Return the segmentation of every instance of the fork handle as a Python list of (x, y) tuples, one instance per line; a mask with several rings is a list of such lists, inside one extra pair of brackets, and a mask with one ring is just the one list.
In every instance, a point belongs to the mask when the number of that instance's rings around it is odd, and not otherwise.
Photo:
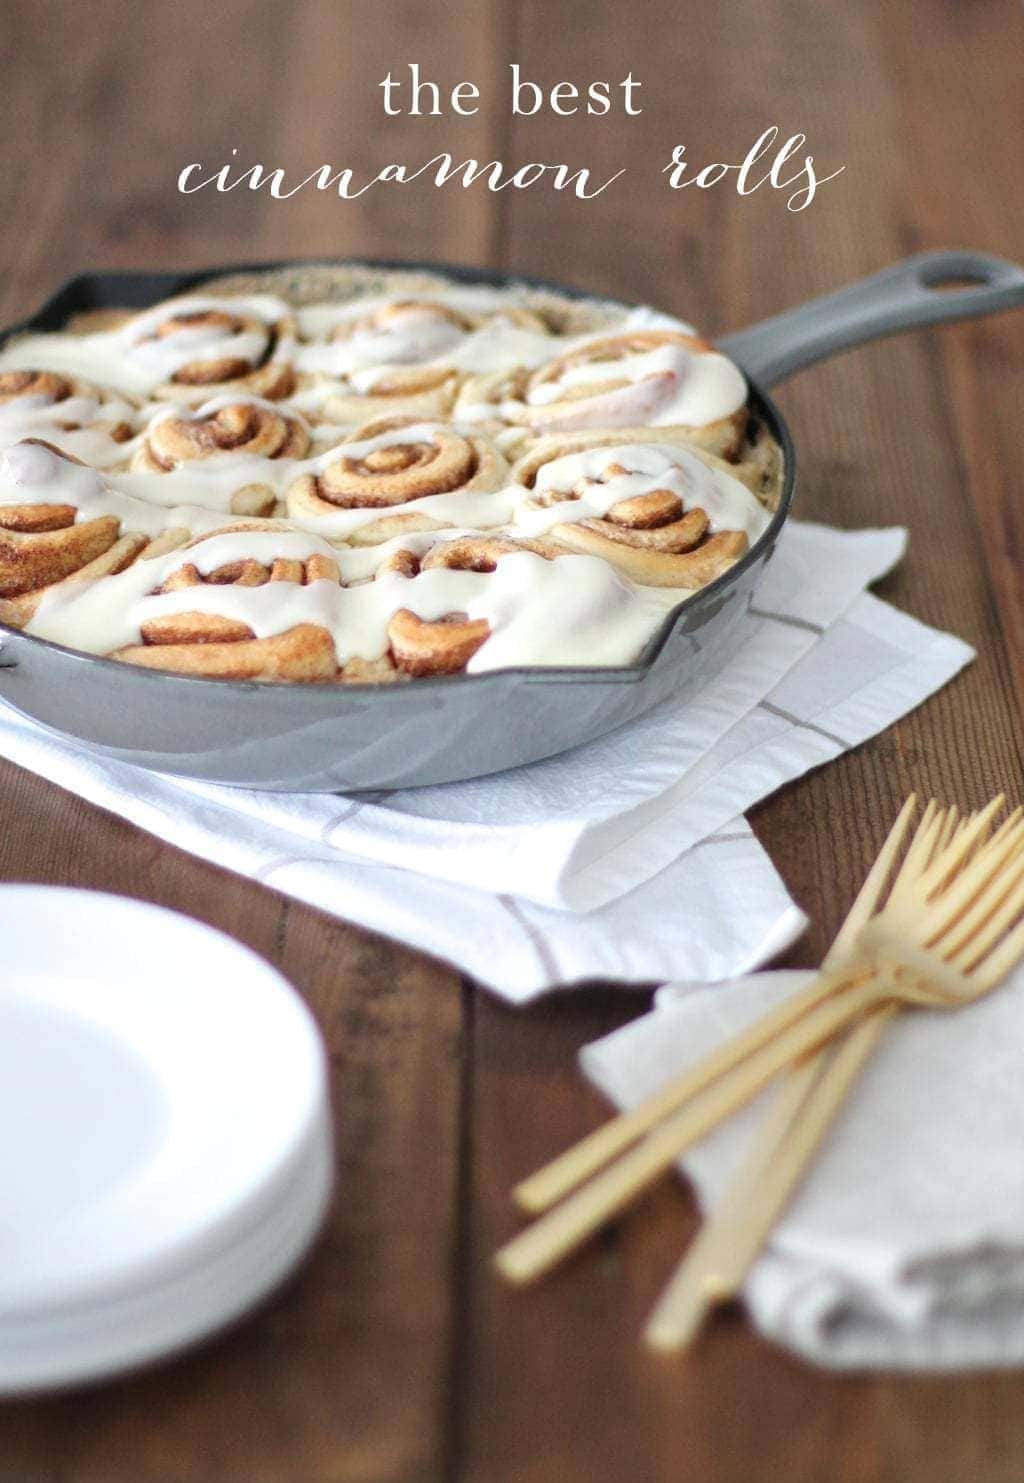
[(851, 975), (843, 972), (840, 963), (831, 962), (805, 989), (787, 999), (711, 1051), (702, 1060), (630, 1111), (619, 1114), (515, 1187), (512, 1195), (521, 1209), (535, 1216), (543, 1213), (678, 1110), (705, 1092), (710, 1086), (733, 1071), (742, 1062), (752, 1056), (809, 1011), (850, 985)]
[(672, 1352), (688, 1346), (712, 1307), (737, 1295), (746, 1276), (794, 1192), (859, 1073), (873, 1051), (898, 1005), (888, 1002), (864, 1017), (846, 1036), (832, 1057), (826, 1046), (791, 1069), (758, 1132), (754, 1144), (710, 1220), (705, 1223), (658, 1302), (645, 1331), (646, 1342), (653, 1348)]
[(889, 996), (885, 980), (872, 980), (840, 992), (816, 1007), (664, 1121), (629, 1151), (507, 1243), (495, 1256), (498, 1272), (514, 1283), (528, 1283), (555, 1265), (616, 1214), (634, 1202), (685, 1151), (736, 1110), (751, 1100), (775, 1075)]

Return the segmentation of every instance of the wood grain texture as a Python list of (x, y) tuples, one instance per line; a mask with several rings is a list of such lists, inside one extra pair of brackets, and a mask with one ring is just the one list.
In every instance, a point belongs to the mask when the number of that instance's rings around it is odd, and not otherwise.
[[(359, 253), (485, 263), (657, 302), (721, 333), (922, 248), (963, 245), (1020, 257), (1021, 20), (1015, 0), (932, 0), (922, 8), (865, 0), (825, 10), (811, 0), (735, 0), (728, 7), (664, 0), (601, 8), (578, 0), (450, 0), (443, 6), (243, 2), (144, 8), (116, 0), (38, 6), (19, 0), (6, 6), (2, 90), (11, 119), (0, 219), (0, 318), (11, 319), (81, 267), (169, 267), (278, 256)], [(694, 1356), (673, 1364), (646, 1358), (635, 1337), (696, 1219), (691, 1199), (672, 1183), (536, 1291), (511, 1295), (491, 1280), (489, 1254), (515, 1226), (507, 1192), (516, 1179), (597, 1123), (605, 1110), (574, 1069), (578, 1047), (644, 1008), (647, 996), (609, 989), (561, 994), (528, 1011), (510, 1011), (439, 965), (194, 860), (12, 766), (0, 763), (0, 876), (121, 891), (172, 906), (223, 928), (275, 961), (309, 999), (330, 1044), (338, 1102), (339, 1196), (315, 1258), (268, 1307), (215, 1343), (133, 1379), (60, 1398), (0, 1406), (0, 1479), (27, 1483), (557, 1483), (775, 1483), (1017, 1483), (1024, 1472), (1024, 1381), (1016, 1375), (836, 1378), (800, 1365), (756, 1338), (736, 1311), (716, 1325)], [(821, 955), (904, 793), (913, 785), (977, 804), (1000, 783), (1023, 792), (1024, 614), (1020, 414), (1024, 401), (1022, 317), (1007, 316), (868, 346), (796, 378), (778, 398), (800, 444), (799, 514), (848, 526), (907, 523), (911, 555), (881, 591), (901, 608), (972, 641), (980, 658), (966, 674), (897, 727), (762, 804), (752, 822), (814, 924), (790, 961), (807, 964)], [(450, 149), (457, 158), (563, 161), (630, 173), (594, 201), (530, 191), (380, 190), (349, 204), (308, 192), (282, 203), (260, 194), (177, 196), (173, 180), (188, 161), (224, 162), (231, 152), (304, 174), (327, 162), (361, 171)], [(695, 161), (737, 160), (769, 123), (804, 131), (822, 168), (847, 167), (804, 214), (788, 215), (775, 193), (667, 192), (658, 170), (678, 141)], [(641, 79), (640, 117), (510, 119), (507, 64), (539, 82)], [(469, 78), (482, 88), (481, 113), (469, 119), (384, 118), (376, 83), (412, 59), (445, 88)]]

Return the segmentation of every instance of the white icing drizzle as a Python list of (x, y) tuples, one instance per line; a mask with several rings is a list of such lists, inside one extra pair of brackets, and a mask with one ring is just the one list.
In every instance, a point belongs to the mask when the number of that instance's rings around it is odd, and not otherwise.
[[(752, 544), (768, 525), (768, 515), (747, 487), (732, 475), (708, 465), (692, 451), (678, 445), (631, 443), (585, 450), (550, 461), (538, 471), (534, 492), (522, 491), (513, 518), (517, 531), (528, 536), (540, 536), (557, 524), (604, 516), (617, 502), (666, 488), (680, 497), (685, 510), (700, 506), (708, 516), (710, 531), (736, 530), (745, 532)], [(539, 507), (533, 505), (534, 496), (559, 493), (576, 496)], [(606, 468), (616, 463), (629, 471), (601, 482)]]
[[(257, 366), (266, 356), (272, 325), (290, 312), (283, 302), (266, 294), (223, 298), (198, 295), (166, 302), (136, 316), (112, 330), (80, 335), (53, 333), (30, 334), (13, 340), (0, 351), (0, 369), (45, 369), (77, 376), (132, 394), (147, 395), (190, 362), (216, 359), (227, 354), (250, 360)], [(229, 334), (216, 326), (183, 325), (173, 333), (156, 339), (152, 332), (170, 318), (213, 309), (260, 319), (265, 329)], [(285, 336), (273, 352), (272, 360), (288, 359), (293, 343)]]
[[(745, 379), (735, 364), (717, 352), (694, 352), (681, 345), (668, 343), (647, 351), (624, 356), (613, 361), (590, 361), (567, 367), (556, 380), (538, 385), (527, 394), (527, 405), (541, 407), (558, 401), (567, 389), (625, 379), (629, 387), (597, 394), (595, 401), (601, 404), (593, 409), (600, 423), (625, 425), (628, 417), (652, 426), (704, 426), (728, 416), (744, 405), (747, 393)], [(583, 425), (579, 414), (587, 412), (586, 403), (570, 402), (565, 410), (577, 427)]]
[(378, 383), (395, 371), (413, 366), (475, 374), (521, 366), (529, 368), (541, 365), (567, 343), (548, 334), (500, 321), (490, 322), (467, 332), (443, 318), (420, 309), (410, 309), (379, 330), (357, 332), (347, 339), (301, 346), (294, 355), (297, 369), (346, 380), (349, 386), (361, 394), (370, 394)]
[[(404, 294), (291, 310), (273, 295), (193, 296), (160, 305), (113, 330), (84, 335), (30, 334), (0, 350), (0, 368), (53, 370), (144, 399), (188, 363), (230, 356), (263, 363), (275, 324), (291, 314), (305, 343), (284, 336), (273, 352), (308, 374), (292, 397), (279, 403), (224, 392), (196, 408), (77, 395), (59, 403), (32, 396), (0, 407), (0, 505), (71, 505), (77, 522), (115, 514), (123, 532), (155, 537), (174, 527), (208, 538), (156, 558), (141, 558), (117, 576), (55, 585), (42, 595), (27, 632), (97, 654), (138, 642), (146, 619), (191, 610), (237, 619), (263, 638), (303, 623), (320, 624), (332, 634), (340, 661), (378, 658), (388, 650), (387, 622), (402, 607), (430, 622), (453, 612), (487, 620), (492, 635), (468, 664), (471, 672), (518, 665), (611, 665), (631, 663), (668, 610), (688, 595), (683, 589), (641, 589), (599, 558), (572, 554), (548, 560), (526, 550), (501, 555), (492, 573), (431, 568), (412, 578), (380, 569), (399, 549), (423, 557), (437, 542), (483, 532), (538, 536), (557, 524), (603, 515), (618, 501), (657, 489), (672, 489), (687, 508), (705, 508), (713, 530), (737, 529), (756, 541), (769, 519), (745, 486), (683, 446), (631, 443), (568, 455), (541, 467), (534, 492), (513, 484), (488, 494), (456, 490), (382, 508), (340, 509), (264, 528), (224, 531), (234, 494), (248, 484), (268, 486), (279, 500), (300, 474), (322, 475), (340, 456), (359, 460), (384, 447), (430, 440), (461, 427), (427, 421), (347, 444), (339, 425), (307, 427), (316, 443), (310, 458), (271, 458), (226, 448), (160, 473), (122, 471), (149, 430), (169, 416), (199, 421), (238, 401), (291, 417), (316, 416), (338, 388), (370, 393), (382, 376), (403, 366), (439, 367), (470, 375), (533, 368), (609, 334), (690, 327), (648, 308), (623, 313), (613, 328), (579, 336), (551, 335), (511, 322), (500, 310), (531, 302), (528, 289), (457, 288), (407, 297), (457, 308), (484, 321), (469, 330), (418, 306), (336, 341), (328, 338), (337, 326), (404, 299)], [(470, 406), (461, 432), (547, 406), (566, 388), (585, 388), (611, 378), (630, 382), (612, 408), (640, 425), (711, 422), (743, 405), (746, 393), (741, 372), (723, 357), (667, 346), (613, 363), (572, 366), (551, 391), (541, 385), (522, 403)], [(241, 559), (306, 561), (316, 553), (336, 561), (342, 581), (275, 582), (254, 588), (212, 582), (161, 594), (155, 590), (186, 563), (206, 575)], [(412, 514), (442, 526), (362, 548), (339, 544), (369, 523)], [(260, 324), (233, 335), (214, 325), (191, 324), (159, 338), (152, 332), (168, 318), (210, 309), (253, 318)], [(569, 404), (583, 417), (608, 414), (601, 394)], [(123, 422), (138, 430), (132, 441), (116, 445), (101, 425)], [(23, 438), (41, 437), (85, 461), (79, 465)], [(498, 445), (513, 446), (523, 431), (513, 425), (494, 434)], [(534, 509), (535, 493), (577, 495)], [(601, 483), (603, 472), (614, 461), (630, 471)]]
[(308, 433), (310, 429), (305, 419), (291, 401), (286, 405), (253, 395), (228, 392), (215, 396), (193, 409), (165, 403), (153, 403), (145, 427), (147, 433), (160, 422), (171, 419), (189, 422), (200, 422), (211, 417), (224, 408), (242, 405), (261, 409), (282, 418), (296, 421)]
[(17, 397), (0, 404), (0, 448), (5, 448), (25, 438), (42, 438), (94, 467), (108, 467), (126, 458), (127, 442), (116, 442), (107, 429), (123, 423), (134, 428), (137, 411), (131, 403), (115, 398), (104, 402), (91, 393), (76, 393), (60, 401), (41, 395)]
[(387, 622), (399, 608), (408, 609), (427, 622), (457, 611), (488, 622), (492, 634), (468, 664), (474, 673), (514, 665), (626, 664), (632, 660), (668, 609), (680, 601), (681, 593), (634, 588), (599, 559), (571, 554), (550, 561), (526, 551), (500, 556), (493, 574), (435, 568), (411, 578), (389, 572), (356, 586), (342, 587), (325, 578), (303, 585), (281, 581), (260, 586), (198, 585), (163, 593), (153, 592), (187, 562), (206, 572), (250, 556), (269, 564), (276, 555), (304, 560), (315, 551), (331, 550), (322, 542), (295, 534), (229, 533), (164, 557), (141, 561), (102, 582), (68, 584), (46, 592), (26, 632), (98, 654), (140, 642), (142, 624), (153, 618), (196, 611), (244, 622), (259, 639), (304, 623), (317, 624), (332, 633), (339, 664), (356, 657), (372, 661), (388, 650)]
[[(496, 317), (467, 332), (417, 303), (379, 329), (358, 331), (346, 339), (300, 346), (294, 356), (298, 369), (344, 380), (352, 391), (369, 395), (385, 376), (410, 365), (474, 375), (519, 368), (534, 370), (553, 358), (607, 336), (608, 329), (577, 336), (556, 337)], [(744, 400), (747, 392), (740, 372), (721, 355), (697, 357), (676, 346), (674, 353), (660, 356), (658, 368), (670, 371), (679, 380), (666, 394), (665, 420), (697, 425), (702, 405), (712, 408), (706, 422), (735, 410)], [(299, 320), (304, 329), (326, 333), (353, 318), (371, 313), (389, 301), (377, 300), (357, 306), (325, 306), (318, 315), (307, 309)], [(691, 326), (643, 307), (629, 312), (615, 328), (615, 334), (667, 328), (692, 334)], [(304, 393), (306, 410), (314, 410), (330, 394), (324, 390)], [(632, 363), (640, 356), (626, 359), (616, 372), (633, 380), (645, 374), (641, 366), (633, 373)], [(437, 296), (435, 302), (468, 309), (468, 305), (452, 296)], [(697, 374), (690, 364), (700, 358), (710, 363)], [(495, 314), (498, 306), (491, 304), (486, 311)], [(600, 376), (589, 374), (582, 379), (597, 380)], [(545, 395), (557, 396), (557, 388)], [(693, 416), (681, 415), (688, 408)]]
[(121, 521), (122, 533), (135, 533), (155, 537), (168, 529), (185, 528), (197, 534), (224, 527), (224, 514), (194, 503), (183, 502), (165, 507), (137, 498), (114, 487), (110, 479), (95, 469), (66, 460), (38, 444), (29, 442), (14, 445), (0, 453), (0, 506), (65, 505), (76, 508), (76, 524), (107, 515), (116, 515)]

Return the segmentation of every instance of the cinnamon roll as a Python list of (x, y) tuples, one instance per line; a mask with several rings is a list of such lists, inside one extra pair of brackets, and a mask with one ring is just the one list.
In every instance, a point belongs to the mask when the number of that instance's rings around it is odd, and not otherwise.
[(531, 374), (521, 403), (509, 411), (509, 420), (523, 424), (535, 433), (564, 433), (618, 427), (667, 427), (724, 458), (731, 458), (739, 451), (747, 419), (745, 381), (738, 368), (704, 339), (678, 330), (653, 329), (588, 340)]
[(372, 585), (375, 590), (383, 586), (395, 608), (386, 626), (389, 655), (399, 672), (415, 679), (499, 668), (522, 663), (570, 663), (602, 633), (613, 627), (624, 650), (635, 654), (667, 609), (666, 601), (622, 581), (607, 562), (573, 553), (555, 541), (497, 537), (464, 536), (437, 543), (423, 557), (391, 562), (394, 577), (379, 573)]
[(123, 446), (132, 436), (138, 403), (132, 398), (73, 376), (31, 368), (0, 371), (0, 443), (8, 445), (28, 437), (40, 437), (98, 467), (110, 466), (124, 456)]
[(295, 332), (294, 320), (277, 301), (252, 298), (235, 300), (198, 296), (167, 301), (130, 319), (120, 332), (127, 358), (139, 375), (152, 383), (151, 395), (158, 400), (199, 404), (215, 393), (279, 400), (291, 394), (297, 383), (291, 357)]
[(464, 377), (481, 367), (508, 366), (526, 343), (531, 364), (547, 355), (548, 326), (542, 314), (520, 305), (505, 305), (480, 313), (436, 298), (387, 299), (368, 312), (342, 315), (332, 326), (326, 343), (304, 346), (296, 358), (301, 368), (327, 378), (320, 401), (325, 421), (349, 426), (382, 416), (409, 415), (421, 420), (449, 415)]
[(452, 408), (459, 376), (442, 358), (473, 328), (469, 317), (448, 306), (427, 300), (403, 299), (385, 302), (368, 311), (342, 317), (333, 325), (326, 343), (303, 347), (298, 356), (300, 368), (326, 378), (323, 416), (327, 421), (351, 427), (382, 416), (407, 414), (422, 420), (446, 415)]
[(359, 545), (377, 544), (407, 532), (433, 530), (454, 525), (494, 526), (501, 523), (506, 507), (493, 496), (510, 482), (508, 463), (488, 439), (454, 427), (396, 418), (375, 421), (361, 428), (334, 449), (314, 460), (317, 469), (301, 474), (286, 492), (287, 515), (297, 520), (317, 522), (317, 527)]
[(530, 533), (544, 532), (565, 548), (603, 558), (635, 582), (646, 586), (697, 589), (716, 579), (738, 559), (767, 525), (767, 516), (745, 485), (732, 475), (727, 464), (692, 447), (664, 442), (617, 443), (612, 432), (567, 440), (548, 437), (514, 466), (513, 476), (525, 489), (514, 517), (517, 526)]
[(250, 476), (258, 467), (251, 460), (297, 460), (305, 457), (311, 440), (305, 423), (299, 415), (286, 412), (280, 405), (253, 397), (221, 397), (208, 402), (194, 410), (165, 410), (153, 416), (129, 465), (135, 472), (170, 473), (199, 461), (222, 460), (226, 467), (245, 470), (236, 489), (230, 492), (228, 506), (235, 515), (271, 515), (277, 498), (275, 485)]
[(44, 594), (69, 581), (88, 581), (124, 570), (151, 541), (144, 532), (123, 532), (120, 514), (107, 511), (103, 479), (79, 461), (41, 440), (26, 440), (5, 452), (0, 477), (0, 621), (20, 629), (34, 615)]
[[(244, 595), (273, 583), (301, 587), (317, 583), (340, 586), (340, 571), (329, 549), (310, 549), (307, 539), (296, 548), (294, 535), (282, 528), (272, 532), (242, 525), (198, 538), (176, 551), (140, 604), (139, 631), (140, 643), (116, 648), (109, 657), (127, 663), (189, 675), (229, 679), (330, 681), (338, 671), (330, 629), (310, 621), (289, 622), (280, 615), (288, 601), (256, 604), (250, 612), (244, 603), (232, 606), (224, 592)], [(254, 627), (266, 625), (269, 613), (272, 632), (258, 637)], [(151, 612), (168, 596), (173, 597), (167, 611)], [(206, 601), (211, 589), (219, 589), (212, 604)]]
[[(405, 607), (398, 609), (387, 625), (392, 659), (398, 670), (412, 678), (461, 672), (491, 635), (491, 626), (486, 618), (470, 618), (465, 612), (451, 611), (427, 622)], [(463, 537), (436, 545), (420, 558), (405, 549), (393, 554), (381, 571), (397, 571), (410, 578), (431, 570), (494, 573), (501, 557), (528, 551), (548, 561), (563, 553), (554, 543), (495, 537)]]
[[(223, 527), (224, 515), (192, 505), (157, 506), (116, 489), (109, 477), (43, 440), (26, 439), (0, 452), (0, 621), (22, 628), (49, 595), (60, 596), (70, 582), (87, 582), (124, 570), (141, 553), (156, 554), (174, 547), (190, 536)], [(73, 634), (63, 634), (59, 640), (75, 647)]]

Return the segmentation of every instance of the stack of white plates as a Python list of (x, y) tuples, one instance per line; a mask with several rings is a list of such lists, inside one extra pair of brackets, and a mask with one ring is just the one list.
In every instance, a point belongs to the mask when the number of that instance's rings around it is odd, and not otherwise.
[(84, 891), (24, 886), (0, 887), (0, 1393), (37, 1390), (99, 1377), (155, 1359), (227, 1324), (275, 1286), (306, 1252), (322, 1219), (330, 1191), (332, 1159), (325, 1055), (314, 1021), (295, 991), (261, 957), (200, 923), (143, 903)]

